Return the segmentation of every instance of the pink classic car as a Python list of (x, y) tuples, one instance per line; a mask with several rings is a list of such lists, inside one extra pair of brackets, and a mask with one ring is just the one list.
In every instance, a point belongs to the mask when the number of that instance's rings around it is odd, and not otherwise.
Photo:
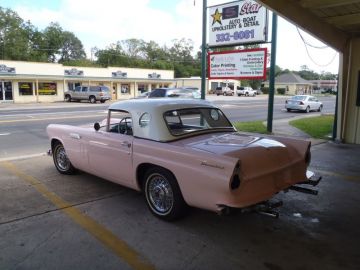
[(318, 184), (307, 177), (307, 168), (311, 159), (310, 142), (285, 138), (263, 137), (239, 133), (220, 109), (207, 101), (187, 99), (164, 99), (144, 99), (121, 101), (110, 105), (107, 118), (101, 123), (95, 123), (94, 127), (85, 126), (81, 127), (52, 124), (47, 127), (47, 132), (50, 138), (54, 163), (58, 171), (63, 174), (71, 174), (77, 169), (96, 175), (100, 177), (143, 192), (148, 206), (152, 213), (158, 217), (169, 220), (182, 216), (189, 205), (221, 213), (233, 208), (245, 209), (266, 201), (282, 190), (294, 189), (310, 193), (316, 191), (298, 186), (297, 184)]

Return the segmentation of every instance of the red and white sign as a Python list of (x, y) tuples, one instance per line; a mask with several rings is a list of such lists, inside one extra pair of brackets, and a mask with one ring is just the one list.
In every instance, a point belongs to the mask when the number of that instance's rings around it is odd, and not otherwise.
[(255, 49), (251, 49), (230, 51), (218, 52), (213, 52), (208, 54), (208, 79), (258, 79), (265, 80), (266, 78), (267, 48), (257, 48)]

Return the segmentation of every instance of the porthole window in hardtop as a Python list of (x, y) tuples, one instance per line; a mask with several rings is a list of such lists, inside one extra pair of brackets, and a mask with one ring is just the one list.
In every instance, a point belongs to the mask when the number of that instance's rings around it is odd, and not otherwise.
[(177, 136), (194, 132), (205, 131), (211, 131), (215, 129), (228, 129), (234, 130), (232, 125), (225, 116), (222, 111), (216, 108), (189, 108), (187, 109), (173, 110), (165, 112), (164, 118), (171, 134)]
[(129, 135), (133, 135), (131, 114), (130, 113), (126, 111), (114, 110), (110, 110), (109, 114), (107, 131), (109, 132), (122, 134)]
[(148, 126), (149, 123), (151, 119), (151, 117), (149, 113), (146, 112), (142, 114), (139, 119), (139, 123), (140, 127), (144, 127)]

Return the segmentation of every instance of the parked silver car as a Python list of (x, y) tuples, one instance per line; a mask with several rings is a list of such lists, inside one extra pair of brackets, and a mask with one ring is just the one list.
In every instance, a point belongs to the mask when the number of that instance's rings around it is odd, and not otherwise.
[(198, 91), (190, 89), (182, 88), (155, 88), (157, 89), (153, 89), (148, 96), (148, 98), (156, 98), (171, 97), (190, 98), (200, 98)]
[(215, 93), (218, 97), (220, 95), (229, 96), (233, 96), (234, 94), (234, 90), (229, 87), (216, 87)]
[(285, 101), (285, 107), (289, 113), (292, 109), (293, 110), (303, 111), (307, 113), (311, 111), (316, 111), (321, 112), (323, 107), (323, 104), (316, 97), (308, 95), (297, 95)]
[(109, 88), (105, 86), (77, 86), (74, 90), (70, 90), (65, 92), (64, 95), (65, 101), (69, 102), (72, 101), (76, 101), (87, 100), (92, 103), (97, 103), (95, 102), (99, 101), (103, 103), (107, 100), (111, 100), (111, 96)]

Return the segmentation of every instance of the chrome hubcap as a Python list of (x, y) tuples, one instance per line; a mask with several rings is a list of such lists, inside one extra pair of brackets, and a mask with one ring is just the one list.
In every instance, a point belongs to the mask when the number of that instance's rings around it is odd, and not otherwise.
[(148, 183), (148, 191), (149, 201), (153, 209), (161, 213), (166, 213), (171, 210), (174, 201), (172, 189), (169, 182), (162, 175), (156, 174), (149, 177), (151, 178)]
[(69, 169), (70, 163), (65, 151), (66, 150), (62, 147), (59, 147), (56, 153), (56, 159), (58, 167), (62, 170), (65, 171)]

